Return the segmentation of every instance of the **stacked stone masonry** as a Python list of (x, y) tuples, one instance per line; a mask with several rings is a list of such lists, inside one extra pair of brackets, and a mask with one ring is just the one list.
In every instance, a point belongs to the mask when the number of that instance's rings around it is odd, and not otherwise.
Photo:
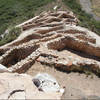
[[(33, 19), (23, 23), (17, 26), (17, 27), (21, 27), (23, 31), (19, 37), (15, 40), (12, 42), (0, 47), (0, 63), (6, 66), (7, 66), (7, 68), (13, 72), (17, 72), (22, 73), (24, 72), (33, 65), (36, 61), (41, 63), (44, 64), (52, 65), (57, 68), (66, 71), (83, 71), (88, 69), (89, 70), (95, 73), (99, 74), (100, 72), (100, 64), (99, 60), (100, 56), (100, 45), (96, 42), (98, 42), (94, 36), (92, 36), (96, 34), (86, 29), (79, 26), (78, 25), (78, 20), (72, 12), (60, 11), (57, 12), (47, 12), (43, 13), (38, 16), (34, 17)], [(99, 39), (100, 37), (96, 35)]]

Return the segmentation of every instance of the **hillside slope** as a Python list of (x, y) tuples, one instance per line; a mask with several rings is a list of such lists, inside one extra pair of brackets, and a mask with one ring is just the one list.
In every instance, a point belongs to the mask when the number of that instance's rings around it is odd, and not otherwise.
[[(93, 18), (98, 21), (100, 21), (100, 17), (98, 16), (94, 12), (93, 9), (96, 10), (91, 6), (95, 4), (95, 2), (97, 2), (97, 1), (93, 1), (93, 2), (91, 2), (92, 0), (80, 0), (80, 3), (82, 5), (82, 9), (93, 16)], [(99, 6), (97, 6), (98, 9), (97, 10), (99, 10)], [(99, 3), (99, 2), (98, 2)], [(98, 4), (99, 5), (99, 4)]]
[[(34, 16), (39, 14), (44, 11), (54, 11), (53, 7), (57, 6), (57, 10), (69, 10), (73, 11), (79, 20), (79, 25), (87, 28), (93, 31), (98, 34), (100, 34), (100, 21), (97, 21), (92, 18), (92, 16), (86, 13), (82, 10), (80, 4), (76, 1), (78, 0), (42, 0), (44, 1), (38, 0), (29, 0), (31, 1), (25, 0), (20, 1), (16, 0), (17, 1), (11, 0), (5, 0), (7, 1), (1, 0), (0, 3), (1, 1), (0, 6), (1, 4), (0, 10), (1, 14), (0, 19), (0, 34), (4, 34), (0, 36), (0, 46), (12, 41), (18, 37), (20, 33), (20, 30), (19, 29), (17, 30), (11, 26), (15, 26), (17, 24), (21, 23), (21, 22), (33, 17)], [(10, 33), (6, 35), (5, 30), (8, 31), (8, 29), (13, 29), (9, 32)]]
[(100, 17), (100, 0), (90, 0), (92, 1), (92, 5), (93, 11), (94, 11), (96, 15)]
[[(78, 20), (75, 15), (71, 12), (67, 11), (58, 11), (52, 12), (48, 11), (50, 12), (44, 12), (25, 22), (17, 26), (21, 28), (23, 32), (19, 35), (17, 39), (5, 45), (0, 47), (0, 91), (0, 98), (3, 99), (20, 99), (21, 97), (27, 99), (44, 98), (51, 99), (57, 99), (57, 98), (61, 100), (61, 95), (63, 99), (71, 99), (75, 98), (76, 100), (81, 99), (79, 100), (90, 98), (94, 99), (99, 100), (100, 96), (100, 86), (99, 88), (100, 82), (100, 36), (99, 36), (93, 32), (88, 30), (89, 29), (78, 26)], [(46, 73), (50, 74), (56, 78), (59, 82), (61, 87), (65, 86), (64, 87), (65, 91), (63, 95), (62, 96), (62, 92), (58, 91), (47, 92), (38, 87), (38, 82), (36, 86), (33, 81), (33, 75), (35, 75), (38, 73)], [(46, 81), (42, 81), (42, 86), (47, 87), (53, 88), (53, 86), (56, 86), (55, 82), (51, 84), (50, 84), (48, 80), (46, 85)]]
[[(23, 72), (26, 68), (31, 66), (32, 63), (33, 65), (33, 61), (37, 59), (39, 62), (51, 65), (52, 64), (59, 68), (60, 67), (63, 69), (61, 70), (69, 71), (73, 70), (82, 71), (87, 70), (91, 72), (91, 71), (99, 75), (100, 73), (100, 64), (99, 60), (100, 54), (100, 37), (94, 33), (85, 28), (78, 26), (78, 20), (72, 12), (59, 11), (55, 13), (51, 12), (43, 13), (38, 16), (37, 16), (30, 20), (19, 25), (18, 27), (21, 27), (23, 31), (18, 38), (14, 41), (12, 41), (12, 42), (0, 47), (0, 55), (1, 55), (0, 59), (0, 63), (6, 66), (11, 70), (20, 72), (21, 70), (19, 69), (23, 69)], [(29, 66), (26, 66), (28, 64), (25, 63), (28, 63)], [(25, 65), (26, 67), (24, 70), (24, 67)], [(63, 55), (68, 54), (65, 56)], [(18, 53), (17, 54), (17, 55), (14, 54)], [(85, 67), (86, 65), (87, 67), (87, 68)], [(49, 58), (50, 55), (50, 60)], [(20, 54), (21, 52), (21, 56)], [(71, 55), (71, 59), (70, 57)]]
[(10, 25), (14, 25), (22, 22), (23, 21), (33, 17), (35, 13), (38, 9), (39, 8), (55, 0), (0, 0), (0, 34), (2, 34), (6, 28)]

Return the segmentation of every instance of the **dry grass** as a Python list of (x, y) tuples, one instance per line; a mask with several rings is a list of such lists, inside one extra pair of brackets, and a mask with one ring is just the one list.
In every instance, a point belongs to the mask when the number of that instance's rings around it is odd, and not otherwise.
[(94, 11), (96, 15), (100, 17), (100, 0), (90, 0), (92, 1), (93, 11)]

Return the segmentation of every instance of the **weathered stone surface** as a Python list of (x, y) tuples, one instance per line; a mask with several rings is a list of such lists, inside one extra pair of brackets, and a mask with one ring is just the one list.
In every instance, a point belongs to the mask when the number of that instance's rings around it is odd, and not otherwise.
[[(56, 12), (46, 12), (39, 15), (15, 27), (21, 27), (23, 31), (17, 39), (13, 41), (12, 42), (0, 47), (0, 65), (0, 77), (0, 99), (54, 99), (60, 99), (60, 98), (62, 94), (60, 93), (55, 92), (51, 93), (44, 92), (39, 91), (33, 83), (32, 80), (33, 79), (31, 76), (24, 74), (17, 74), (19, 73), (23, 73), (27, 72), (32, 69), (31, 68), (33, 65), (33, 72), (36, 72), (35, 65), (36, 62), (41, 63), (42, 67), (44, 66), (52, 68), (52, 66), (63, 71), (67, 72), (71, 71), (88, 72), (88, 73), (93, 72), (100, 76), (100, 37), (93, 32), (92, 32), (85, 28), (78, 26), (78, 20), (72, 12), (60, 11)], [(99, 94), (100, 89), (98, 89), (99, 83), (100, 83), (98, 78), (95, 80), (89, 79), (89, 80), (83, 77), (73, 75), (66, 78), (66, 75), (63, 77), (61, 73), (59, 73), (59, 77), (61, 77), (62, 83), (66, 80), (67, 83), (65, 84), (66, 90), (62, 97), (62, 99), (83, 99), (83, 100), (92, 98), (97, 100), (98, 98), (99, 100), (100, 92)], [(2, 72), (19, 72), (17, 73), (1, 73)], [(50, 70), (48, 71), (52, 73), (50, 68)], [(38, 69), (38, 71), (42, 69)]]
[(13, 72), (15, 72), (22, 73), (27, 71), (34, 63), (36, 61), (40, 62), (44, 64), (48, 64), (49, 66), (54, 65), (55, 67), (65, 71), (83, 71), (88, 70), (93, 72), (97, 74), (100, 74), (100, 64), (99, 60), (100, 56), (100, 37), (94, 33), (85, 28), (78, 26), (77, 27), (78, 21), (78, 20), (72, 12), (63, 11), (60, 11), (56, 12), (46, 12), (39, 15), (15, 27), (21, 27), (23, 30), (22, 34), (14, 41), (5, 45), (0, 47), (0, 63), (7, 67), (9, 67), (7, 68)]

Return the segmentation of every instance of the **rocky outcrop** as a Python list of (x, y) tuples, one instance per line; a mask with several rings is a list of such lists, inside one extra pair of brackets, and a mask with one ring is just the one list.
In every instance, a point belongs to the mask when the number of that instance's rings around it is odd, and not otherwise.
[(85, 28), (78, 26), (78, 20), (72, 12), (60, 11), (56, 12), (46, 12), (39, 15), (30, 20), (23, 23), (15, 27), (21, 27), (23, 31), (21, 35), (14, 41), (10, 43), (0, 47), (0, 63), (7, 67), (10, 71), (15, 72), (22, 73), (27, 71), (34, 63), (35, 62), (40, 62), (43, 64), (48, 64), (49, 66), (53, 65), (56, 68), (65, 71), (80, 71), (85, 72), (86, 70), (91, 71), (99, 75), (100, 73), (100, 64), (99, 60), (100, 56), (100, 37), (94, 33)]

